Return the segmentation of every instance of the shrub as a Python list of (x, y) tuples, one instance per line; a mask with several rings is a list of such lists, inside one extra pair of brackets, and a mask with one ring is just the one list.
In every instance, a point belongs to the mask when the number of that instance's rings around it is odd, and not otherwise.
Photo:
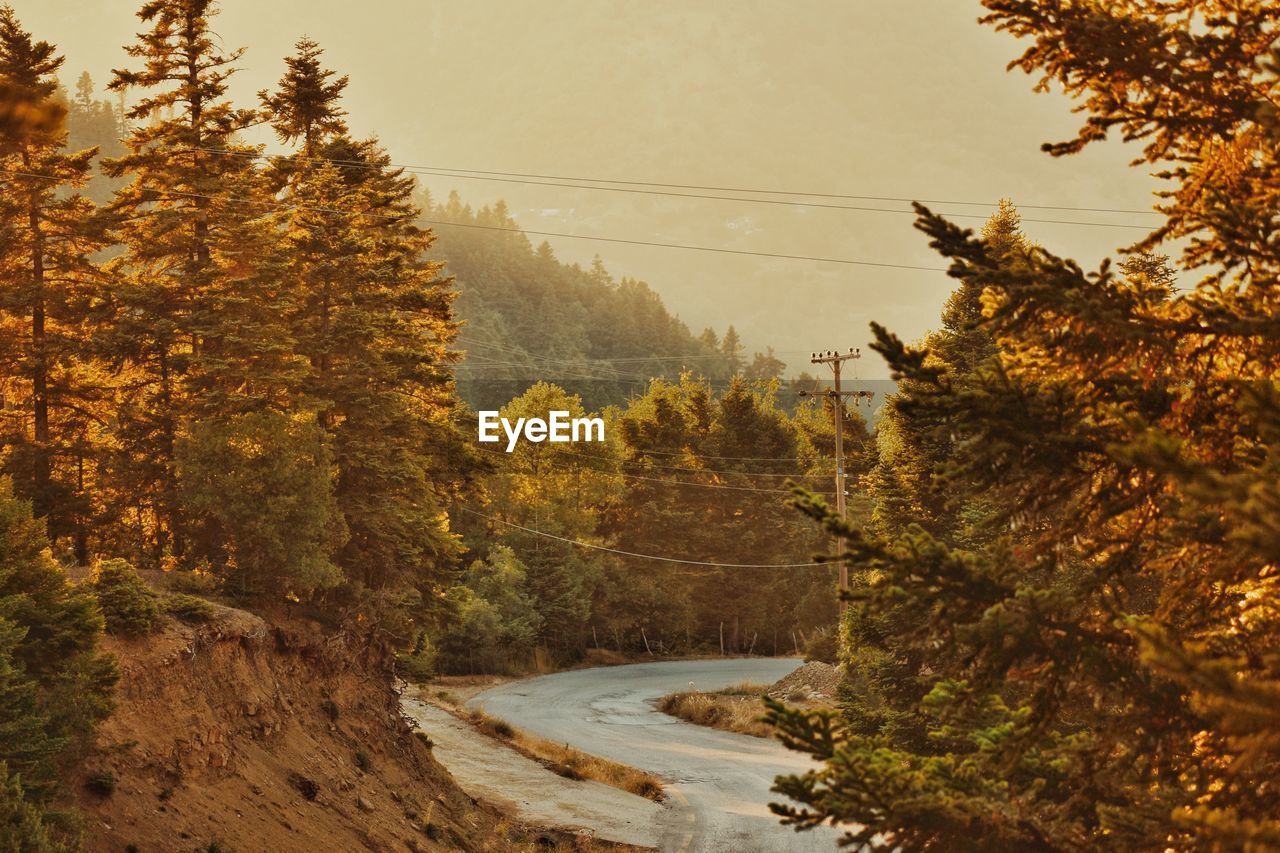
[(418, 739), (428, 750), (433, 749), (434, 743), (430, 736), (424, 731), (418, 730), (413, 733)]
[(836, 665), (838, 660), (838, 645), (836, 633), (831, 628), (824, 628), (813, 633), (805, 647), (805, 653), (804, 658), (806, 662), (815, 661)]
[(363, 772), (369, 772), (372, 766), (372, 762), (367, 753), (359, 750), (354, 753), (354, 764)]
[(320, 791), (320, 787), (318, 783), (296, 772), (291, 771), (288, 776), (288, 781), (303, 797), (309, 801), (316, 800)]
[(339, 709), (336, 703), (330, 699), (322, 700), (320, 707), (323, 713), (328, 717), (331, 722), (336, 722), (339, 716)]
[(156, 593), (149, 588), (134, 568), (124, 559), (110, 559), (99, 562), (90, 579), (90, 587), (97, 598), (109, 631), (131, 636), (142, 635), (151, 632), (159, 614)]
[(101, 796), (110, 796), (114, 791), (116, 787), (116, 779), (113, 773), (108, 770), (102, 770), (91, 774), (85, 781), (85, 787), (89, 790)]
[(396, 673), (407, 681), (414, 683), (423, 683), (432, 679), (436, 673), (436, 649), (429, 641), (424, 634), (419, 634), (414, 649), (409, 653), (397, 655), (396, 664)]
[(162, 607), (165, 612), (185, 622), (192, 623), (208, 622), (212, 618), (215, 612), (214, 606), (204, 599), (197, 596), (183, 593), (168, 595), (162, 602)]
[(211, 571), (207, 563), (202, 563), (194, 569), (188, 570), (178, 568), (166, 569), (166, 578), (169, 588), (175, 592), (196, 595), (212, 595), (217, 593), (221, 590), (222, 584), (221, 579)]

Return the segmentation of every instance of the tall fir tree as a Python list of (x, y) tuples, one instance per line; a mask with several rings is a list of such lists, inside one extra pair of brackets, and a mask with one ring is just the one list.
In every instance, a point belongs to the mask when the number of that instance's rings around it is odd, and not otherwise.
[(285, 227), (291, 258), (287, 274), (295, 300), (286, 320), (308, 367), (300, 390), (316, 407), (331, 444), (337, 472), (336, 499), (350, 536), (337, 558), (350, 580), (371, 588), (410, 586), (431, 591), (442, 578), (440, 571), (459, 551), (443, 510), (472, 465), (456, 424), (451, 345), (458, 329), (450, 308), (454, 294), (440, 264), (424, 259), (434, 236), (413, 224), (419, 213), (412, 200), (414, 186), (373, 140), (354, 140), (347, 134), (338, 99), (347, 81), (322, 67), (319, 47), (307, 40), (300, 42), (277, 91), (261, 95), (270, 121), (282, 141), (302, 144), (298, 153), (279, 159), (273, 168), (285, 200), (292, 205)]
[(730, 325), (726, 330), (720, 345), (720, 350), (724, 358), (729, 377), (735, 376), (742, 372), (745, 365), (742, 355), (744, 348), (739, 335), (734, 326)]
[[(0, 267), (7, 282), (0, 294), (0, 379), (9, 402), (0, 413), (5, 445), (3, 469), (15, 477), (20, 493), (32, 500), (38, 517), (46, 519), (52, 539), (74, 536), (83, 562), (87, 508), (79, 472), (93, 439), (95, 424), (90, 401), (98, 384), (85, 342), (86, 310), (101, 276), (90, 258), (105, 242), (93, 205), (77, 192), (88, 180), (95, 148), (69, 154), (65, 129), (53, 126), (16, 135), (0, 156), (6, 191), (0, 201)], [(31, 39), (8, 6), (0, 9), (0, 80), (39, 108), (57, 98), (56, 72), (63, 62), (49, 43)]]
[(137, 70), (116, 70), (108, 88), (142, 94), (126, 115), (136, 123), (126, 141), (127, 153), (103, 164), (109, 175), (131, 179), (114, 199), (115, 236), (125, 251), (111, 263), (116, 283), (109, 293), (99, 345), (120, 374), (123, 394), (117, 438), (122, 452), (115, 469), (122, 489), (134, 497), (134, 511), (149, 518), (145, 548), (153, 560), (169, 552), (181, 559), (188, 545), (174, 462), (176, 440), (187, 420), (216, 411), (243, 411), (281, 403), (293, 365), (289, 340), (278, 323), (273, 201), (252, 166), (259, 150), (237, 142), (237, 135), (256, 120), (254, 111), (235, 109), (226, 97), (228, 80), (242, 51), (223, 52), (210, 25), (217, 6), (212, 0), (148, 0), (137, 15), (148, 28), (125, 51), (141, 64)]

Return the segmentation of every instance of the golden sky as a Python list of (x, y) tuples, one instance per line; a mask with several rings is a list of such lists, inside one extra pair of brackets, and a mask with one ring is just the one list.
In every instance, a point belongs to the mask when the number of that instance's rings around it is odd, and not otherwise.
[[(982, 8), (973, 0), (792, 0), (785, 2), (564, 0), (453, 2), (413, 0), (224, 0), (216, 28), (227, 47), (248, 47), (232, 91), (245, 104), (282, 74), (282, 58), (304, 33), (323, 45), (329, 66), (352, 77), (346, 101), (353, 131), (379, 136), (397, 163), (457, 169), (981, 203), (937, 208), (984, 217), (1000, 196), (1012, 197), (1027, 218), (1149, 224), (1152, 216), (1027, 209), (1026, 204), (1149, 210), (1154, 181), (1128, 164), (1138, 151), (1113, 143), (1058, 161), (1038, 151), (1041, 143), (1068, 137), (1079, 122), (1062, 95), (1032, 93), (1033, 79), (1004, 67), (1021, 49), (1013, 39), (975, 24)], [(943, 273), (759, 258), (549, 238), (561, 258), (586, 263), (598, 252), (612, 273), (646, 279), (694, 330), (735, 323), (750, 348), (775, 347), (796, 372), (812, 350), (865, 345), (873, 318), (911, 339), (932, 328), (951, 285)], [(628, 194), (470, 179), (431, 178), (428, 185), (439, 198), (455, 187), (473, 207), (505, 197), (520, 223), (537, 230), (932, 267), (944, 266), (903, 214)], [(27, 29), (59, 46), (67, 58), (63, 78), (69, 86), (87, 69), (100, 87), (127, 60), (120, 48), (139, 28), (134, 0), (9, 0)], [(1145, 233), (1139, 230), (1029, 222), (1025, 231), (1040, 244), (1090, 266)], [(888, 375), (874, 355), (858, 367), (864, 378)], [(903, 203), (844, 199), (835, 204), (902, 209)]]

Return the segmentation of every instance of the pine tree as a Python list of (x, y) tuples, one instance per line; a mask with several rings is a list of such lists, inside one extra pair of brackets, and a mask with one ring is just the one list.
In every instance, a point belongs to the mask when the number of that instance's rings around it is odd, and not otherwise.
[(142, 64), (138, 70), (116, 70), (108, 89), (144, 93), (126, 116), (141, 123), (129, 134), (126, 154), (103, 164), (109, 175), (132, 179), (114, 198), (115, 235), (125, 252), (111, 264), (118, 283), (111, 291), (100, 344), (118, 370), (129, 393), (122, 402), (118, 439), (124, 455), (115, 469), (127, 477), (118, 486), (135, 499), (137, 511), (152, 518), (152, 559), (167, 552), (183, 557), (187, 541), (174, 460), (175, 442), (186, 421), (214, 411), (245, 411), (281, 402), (293, 364), (289, 342), (277, 322), (273, 201), (252, 167), (258, 150), (238, 143), (235, 136), (254, 121), (254, 112), (235, 109), (226, 98), (227, 83), (243, 51), (221, 52), (209, 22), (216, 9), (213, 0), (148, 0), (137, 15), (149, 28), (125, 51)]
[[(32, 517), (31, 504), (16, 497), (9, 479), (0, 477), (0, 721), (0, 762), (6, 766), (4, 808), (22, 812), (24, 832), (39, 834), (30, 809), (52, 810), (62, 768), (88, 752), (98, 723), (108, 715), (116, 673), (112, 659), (97, 650), (104, 623), (91, 597), (70, 585), (63, 571), (50, 555), (42, 522)], [(16, 800), (20, 783), (22, 806)]]
[(424, 259), (434, 236), (413, 224), (419, 213), (412, 200), (413, 184), (372, 140), (355, 141), (348, 136), (337, 101), (346, 82), (321, 66), (319, 47), (303, 40), (276, 93), (262, 96), (281, 141), (301, 141), (303, 149), (273, 167), (286, 201), (293, 206), (284, 225), (290, 258), (286, 274), (292, 305), (285, 313), (291, 336), (308, 365), (299, 387), (328, 433), (337, 473), (336, 499), (350, 536), (336, 558), (350, 580), (371, 588), (410, 586), (429, 591), (442, 579), (438, 570), (458, 552), (443, 507), (471, 464), (454, 421), (455, 400), (449, 347), (456, 333), (450, 283), (441, 277), (441, 264)]
[[(844, 525), (812, 501), (807, 510), (848, 540), (852, 563), (868, 572), (851, 610), (879, 637), (894, 670), (868, 713), (839, 720), (770, 707), (786, 741), (829, 762), (818, 774), (780, 779), (776, 790), (803, 804), (775, 809), (802, 827), (827, 818), (864, 825), (851, 839), (910, 850), (1271, 849), (1280, 835), (1273, 781), (1280, 772), (1280, 727), (1274, 709), (1280, 686), (1275, 587), (1280, 426), (1276, 281), (1280, 259), (1270, 238), (1276, 206), (1277, 140), (1259, 106), (1274, 88), (1274, 72), (1262, 62), (1280, 30), (1280, 9), (1263, 2), (1131, 6), (985, 0), (991, 23), (1034, 42), (1016, 64), (1061, 83), (1089, 115), (1077, 138), (1047, 148), (1068, 155), (1120, 127), (1128, 138), (1150, 140), (1142, 156), (1172, 182), (1163, 225), (1139, 252), (1168, 237), (1191, 235), (1179, 265), (1208, 269), (1194, 293), (1178, 294), (1162, 261), (1134, 253), (1117, 274), (1108, 264), (1090, 273), (1038, 246), (1011, 254), (923, 209), (918, 223), (965, 288), (981, 289), (981, 312), (970, 327), (995, 345), (995, 358), (968, 375), (939, 357), (933, 346), (911, 347), (877, 327), (877, 348), (910, 387), (903, 400), (915, 423), (953, 431), (960, 443), (951, 462), (924, 464), (949, 496), (933, 530), (904, 521), (885, 532)], [(966, 523), (962, 511), (981, 504), (981, 525)]]
[[(5, 396), (20, 403), (4, 407), (7, 452), (3, 468), (17, 479), (21, 493), (33, 501), (37, 515), (46, 519), (53, 540), (72, 534), (84, 541), (85, 507), (75, 473), (91, 441), (86, 399), (93, 395), (95, 383), (84, 346), (85, 308), (100, 278), (90, 256), (104, 244), (92, 204), (75, 191), (86, 184), (95, 149), (66, 153), (66, 130), (50, 128), (18, 135), (0, 159), (9, 187), (0, 203), (0, 266), (10, 274), (13, 285), (0, 292), (0, 329), (5, 330), (0, 348), (0, 382), (7, 386)], [(33, 41), (8, 7), (0, 8), (0, 79), (38, 107), (49, 104), (57, 95), (56, 73), (62, 62), (50, 43)]]
[(734, 326), (730, 325), (727, 329), (720, 345), (720, 351), (724, 358), (727, 371), (729, 376), (735, 376), (742, 372), (744, 365), (742, 355), (744, 348)]
[(282, 142), (300, 143), (302, 157), (313, 156), (319, 143), (346, 134), (345, 112), (336, 105), (348, 83), (347, 76), (335, 77), (335, 72), (322, 67), (320, 60), (323, 52), (317, 43), (307, 37), (296, 42), (296, 54), (285, 59), (287, 70), (279, 85), (279, 91), (273, 95), (265, 90), (258, 94), (268, 118)]
[(772, 347), (768, 347), (765, 353), (756, 352), (750, 365), (745, 368), (743, 372), (744, 377), (751, 381), (757, 381), (762, 382), (776, 380), (780, 380), (786, 368), (786, 364), (776, 357)]

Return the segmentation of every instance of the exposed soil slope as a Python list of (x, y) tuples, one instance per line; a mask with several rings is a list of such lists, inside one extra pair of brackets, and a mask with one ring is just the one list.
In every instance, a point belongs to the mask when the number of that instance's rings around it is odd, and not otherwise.
[[(368, 646), (350, 634), (323, 634), (314, 626), (296, 621), (272, 625), (249, 613), (220, 606), (212, 622), (197, 627), (169, 621), (160, 632), (141, 640), (109, 640), (122, 671), (117, 710), (101, 730), (102, 754), (82, 768), (76, 778), (90, 851), (160, 851), (205, 849), (214, 841), (224, 850), (510, 850), (531, 847), (540, 835), (510, 823), (464, 794), (401, 717), (386, 651)], [(100, 791), (104, 772), (115, 777), (114, 792), (104, 795)]]

